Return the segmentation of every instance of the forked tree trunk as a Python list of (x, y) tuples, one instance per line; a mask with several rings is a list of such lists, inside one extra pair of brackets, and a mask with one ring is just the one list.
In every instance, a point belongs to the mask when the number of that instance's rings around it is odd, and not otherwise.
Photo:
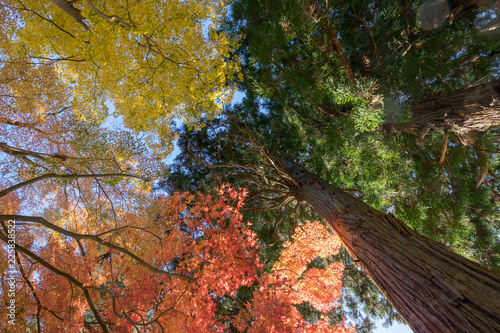
[(415, 232), (391, 214), (385, 214), (372, 208), (353, 196), (330, 185), (318, 177), (295, 165), (285, 164), (290, 176), (299, 184), (296, 195), (299, 200), (304, 200), (309, 203), (319, 216), (326, 220), (338, 234), (344, 245), (355, 259), (359, 262), (413, 330), (418, 333), (431, 332), (441, 333), (472, 332), (500, 332), (500, 278), (477, 264), (451, 251), (444, 246)]
[(491, 127), (500, 125), (500, 81), (493, 81), (487, 83), (445, 94), (441, 94), (418, 102), (411, 105), (411, 117), (407, 122), (400, 124), (396, 124), (389, 121), (384, 124), (385, 129), (411, 133), (422, 137), (431, 129), (438, 129), (455, 132), (459, 137), (463, 144), (473, 144), (472, 131), (484, 131)]

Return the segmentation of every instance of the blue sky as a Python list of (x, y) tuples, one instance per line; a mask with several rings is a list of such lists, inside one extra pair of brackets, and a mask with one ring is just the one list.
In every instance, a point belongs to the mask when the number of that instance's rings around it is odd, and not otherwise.
[(395, 323), (390, 327), (385, 329), (382, 325), (382, 321), (380, 321), (376, 323), (377, 327), (378, 328), (373, 331), (375, 333), (412, 333), (413, 331), (406, 325)]

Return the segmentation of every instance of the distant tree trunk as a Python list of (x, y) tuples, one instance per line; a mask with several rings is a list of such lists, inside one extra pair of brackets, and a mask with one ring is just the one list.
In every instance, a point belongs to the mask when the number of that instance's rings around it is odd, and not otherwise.
[(406, 123), (398, 124), (388, 121), (383, 125), (386, 130), (398, 131), (415, 134), (422, 140), (430, 129), (438, 129), (455, 132), (459, 137), (464, 145), (473, 144), (472, 131), (484, 131), (491, 127), (500, 125), (500, 81), (494, 81), (476, 86), (459, 90), (445, 94), (441, 94), (418, 102), (411, 105), (411, 117)]
[(297, 181), (296, 197), (309, 203), (319, 216), (326, 220), (338, 234), (344, 245), (355, 259), (359, 262), (413, 330), (420, 333), (429, 332), (449, 333), (464, 332), (500, 332), (500, 278), (479, 265), (451, 251), (444, 246), (417, 233), (391, 214), (385, 214), (372, 208), (353, 196), (327, 183), (320, 178), (293, 164), (285, 163), (290, 177)]

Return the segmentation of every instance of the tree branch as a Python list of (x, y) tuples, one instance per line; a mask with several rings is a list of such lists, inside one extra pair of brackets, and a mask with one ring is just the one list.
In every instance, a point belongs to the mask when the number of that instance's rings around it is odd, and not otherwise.
[(128, 174), (117, 173), (103, 174), (87, 174), (85, 175), (77, 174), (61, 175), (54, 173), (51, 173), (36, 177), (28, 180), (12, 186), (0, 192), (0, 197), (2, 197), (13, 191), (25, 186), (30, 185), (36, 182), (47, 179), (70, 179), (91, 178), (117, 177), (123, 177), (140, 179), (145, 181), (148, 180), (142, 177)]
[[(29, 250), (18, 244), (15, 244), (15, 250), (21, 252), (30, 257), (40, 264), (54, 273), (65, 278), (72, 284), (73, 284), (82, 290), (89, 306), (94, 316), (102, 329), (104, 333), (109, 333), (109, 331), (99, 314), (92, 300), (87, 288), (79, 281), (69, 274), (60, 270), (46, 261)], [(9, 239), (3, 232), (0, 232), (0, 239), (7, 244)]]
[[(50, 154), (40, 153), (25, 150), (11, 146), (10, 146), (3, 142), (0, 142), (0, 151), (4, 152), (10, 155), (17, 157), (21, 156), (24, 157), (28, 156), (37, 158), (43, 160), (47, 158), (51, 158), (56, 157)], [(1, 118), (0, 121), (2, 120)]]
[(119, 17), (114, 15), (110, 16), (108, 16), (102, 12), (93, 4), (91, 0), (86, 0), (86, 1), (94, 12), (101, 17), (110, 22), (113, 23), (117, 20), (123, 28), (132, 28), (133, 26), (129, 24), (126, 23), (123, 19)]
[(16, 250), (15, 253), (16, 260), (18, 264), (21, 275), (25, 281), (31, 291), (36, 303), (37, 307), (36, 317), (37, 323), (37, 332), (41, 333), (40, 313), (42, 306), (35, 289), (34, 288), (29, 278), (25, 273), (23, 269), (21, 261), (20, 260), (19, 255)]
[(73, 38), (75, 38), (75, 36), (58, 25), (53, 21), (44, 17), (36, 12), (27, 8), (25, 5), (19, 2), (22, 6), (23, 7), (18, 9), (23, 10), (31, 13), (48, 22), (53, 25), (60, 30), (65, 33), (69, 35)]
[(443, 146), (439, 162), (439, 164), (443, 164), (445, 160), (446, 153), (448, 142), (448, 131), (445, 131), (444, 142), (443, 141)]
[(86, 31), (91, 29), (89, 27), (84, 21), (85, 18), (81, 15), (81, 11), (78, 8), (74, 7), (71, 1), (63, 0), (51, 0), (51, 2), (61, 9), (66, 13), (75, 19), (75, 21), (81, 25), (84, 29)]
[(357, 88), (357, 82), (351, 67), (346, 57), (342, 47), (331, 24), (325, 24), (324, 26), (327, 31), (329, 37), (331, 42), (334, 49), (337, 53), (340, 61), (346, 73), (346, 75), (350, 82)]
[(72, 238), (78, 241), (81, 240), (90, 240), (127, 255), (146, 268), (155, 273), (161, 274), (183, 279), (190, 282), (194, 280), (187, 276), (175, 273), (171, 273), (157, 268), (149, 264), (125, 248), (118, 246), (106, 241), (95, 235), (79, 234), (69, 231), (49, 222), (45, 218), (41, 217), (18, 215), (0, 215), (0, 221), (14, 220), (37, 223), (59, 233)]
[(357, 15), (355, 11), (354, 10), (354, 6), (353, 9), (354, 14), (352, 14), (353, 17), (358, 20), (367, 28), (370, 35), (371, 41), (373, 45), (372, 60), (376, 61), (377, 53), (377, 44), (376, 44), (374, 36), (372, 27), (369, 24), (365, 19)]

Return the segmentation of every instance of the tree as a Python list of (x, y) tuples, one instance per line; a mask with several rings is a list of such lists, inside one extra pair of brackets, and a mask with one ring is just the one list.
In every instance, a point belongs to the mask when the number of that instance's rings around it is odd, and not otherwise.
[(436, 129), (453, 132), (458, 136), (461, 144), (467, 145), (475, 143), (474, 131), (484, 132), (500, 125), (498, 114), (500, 109), (498, 104), (500, 91), (500, 82), (496, 81), (490, 82), (435, 96), (419, 101), (410, 107), (411, 115), (407, 122), (396, 124), (386, 121), (383, 126), (389, 130), (406, 132), (412, 134), (416, 134), (421, 142), (430, 129)]
[(355, 259), (360, 262), (371, 277), (413, 329), (419, 332), (470, 332), (475, 330), (486, 332), (500, 329), (500, 310), (496, 301), (500, 295), (500, 278), (476, 263), (457, 255), (442, 245), (420, 235), (409, 228), (392, 214), (384, 214), (364, 204), (353, 196), (331, 186), (319, 178), (292, 165), (287, 165), (287, 170), (297, 184), (294, 189), (298, 198), (305, 200), (312, 206), (315, 211), (331, 225)]
[[(226, 120), (241, 116), (238, 105), (230, 115), (209, 122), (197, 131), (192, 131), (185, 127), (179, 131), (179, 144), (180, 152), (173, 164), (169, 167), (170, 172), (160, 183), (161, 188), (170, 192), (200, 190), (207, 193), (212, 188), (226, 182), (239, 186), (245, 186), (249, 192), (245, 207), (241, 210), (245, 218), (252, 222), (251, 228), (257, 235), (262, 247), (260, 255), (261, 263), (270, 269), (274, 264), (282, 245), (291, 238), (298, 221), (313, 220), (319, 218), (303, 203), (294, 205), (293, 197), (273, 174), (261, 156), (248, 148), (250, 144), (233, 123)], [(341, 301), (343, 306), (330, 315), (332, 322), (339, 322), (345, 317), (355, 324), (357, 332), (371, 332), (375, 325), (373, 321), (383, 320), (389, 325), (395, 321), (402, 321), (388, 301), (343, 248), (335, 258), (344, 264), (344, 276)], [(270, 151), (286, 155), (291, 151), (300, 152), (307, 143), (303, 142), (303, 136), (314, 137), (312, 133), (301, 134), (295, 126), (278, 117), (270, 121), (266, 115), (274, 114), (277, 109), (271, 108), (262, 114), (254, 111), (263, 110), (262, 106), (252, 108), (248, 100), (245, 100), (244, 121), (254, 130), (260, 134), (259, 139), (268, 140)], [(259, 176), (254, 178), (252, 169), (260, 171)], [(308, 318), (315, 318), (318, 314), (308, 313)], [(308, 165), (313, 165), (308, 161), (302, 161)], [(382, 199), (381, 195), (372, 196)], [(325, 154), (324, 150), (317, 154)], [(380, 168), (386, 167), (383, 163)]]
[[(151, 150), (147, 148), (140, 138), (124, 130), (114, 130), (100, 127), (98, 123), (80, 120), (71, 107), (71, 90), (57, 79), (53, 64), (31, 64), (21, 59), (5, 63), (0, 70), (5, 79), (0, 86), (2, 113), (0, 117), (0, 151), (2, 155), (1, 165), (2, 173), (0, 196), (5, 202), (14, 191), (23, 191), (24, 203), (46, 200), (51, 195), (60, 210), (63, 201), (67, 207), (81, 206), (93, 215), (102, 200), (111, 202), (112, 195), (121, 196), (114, 188), (122, 179), (134, 180), (139, 184), (145, 185), (145, 180), (154, 180), (163, 169)], [(27, 205), (26, 209), (37, 209), (33, 206)], [(142, 160), (141, 164), (136, 163), (138, 159)]]
[(245, 36), (240, 49), (246, 64), (246, 87), (257, 90), (263, 97), (291, 101), (290, 94), (297, 103), (310, 103), (310, 110), (319, 109), (332, 117), (348, 116), (354, 119), (359, 129), (372, 130), (385, 122), (381, 129), (401, 131), (415, 135), (421, 139), (432, 129), (456, 132), (463, 144), (473, 144), (473, 131), (483, 131), (498, 125), (498, 45), (495, 7), (481, 6), (478, 1), (421, 2), (387, 1), (284, 1), (279, 2), (243, 0), (235, 2), (231, 19), (227, 24), (227, 31)]
[[(243, 205), (245, 190), (237, 191), (229, 187), (221, 187), (217, 196), (184, 193), (166, 197), (146, 195), (150, 205), (143, 204), (119, 216), (113, 228), (106, 224), (82, 233), (82, 226), (64, 222), (62, 228), (42, 217), (21, 215), (12, 210), (0, 216), (3, 229), (0, 233), (0, 240), (8, 242), (6, 220), (17, 220), (16, 260), (22, 279), (17, 283), (22, 291), (16, 298), (19, 323), (14, 327), (19, 332), (38, 327), (38, 331), (63, 329), (67, 331), (96, 330), (130, 332), (149, 330), (200, 331), (224, 331), (233, 320), (236, 327), (260, 327), (266, 331), (293, 332), (301, 331), (352, 332), (350, 328), (340, 325), (331, 329), (323, 319), (313, 325), (304, 321), (293, 305), (304, 300), (310, 300), (314, 306), (326, 312), (339, 297), (341, 272), (341, 265), (333, 262), (326, 269), (310, 268), (306, 270), (306, 265), (319, 255), (327, 258), (339, 250), (339, 240), (318, 223), (306, 223), (297, 236), (297, 242), (286, 244), (281, 259), (271, 272), (261, 272), (258, 256), (259, 247), (255, 234), (246, 227), (239, 210)], [(253, 300), (243, 301), (240, 290), (248, 290), (256, 294)], [(226, 310), (233, 306), (242, 311), (238, 315)], [(32, 239), (45, 242), (45, 246), (36, 246)], [(316, 235), (313, 242), (302, 234)], [(5, 329), (10, 328), (5, 320), (2, 324)], [(308, 250), (297, 255), (299, 248)]]
[[(287, 269), (294, 275), (287, 276), (271, 270), (263, 271), (259, 259), (260, 250), (254, 233), (244, 226), (238, 209), (243, 205), (245, 190), (236, 191), (225, 186), (214, 197), (176, 193), (167, 198), (150, 194), (150, 184), (162, 171), (157, 159), (138, 137), (127, 131), (105, 128), (95, 123), (78, 119), (71, 107), (71, 89), (57, 79), (54, 64), (29, 64), (21, 58), (7, 63), (1, 68), (3, 76), (0, 125), (2, 161), (2, 178), (0, 182), (1, 224), (0, 238), (8, 250), (2, 253), (2, 294), (6, 303), (11, 290), (16, 290), (15, 327), (8, 321), (3, 322), (3, 330), (23, 332), (28, 330), (103, 331), (185, 330), (194, 331), (221, 331), (226, 328), (252, 326), (255, 321), (263, 328), (279, 327), (291, 332), (321, 329), (326, 332), (352, 332), (341, 323), (331, 329), (326, 312), (339, 296), (341, 265), (333, 263), (324, 269), (310, 269), (305, 266), (317, 256), (313, 246), (324, 248), (316, 252), (328, 257), (338, 251), (338, 241), (330, 233), (318, 237), (317, 244), (289, 243), (290, 252), (311, 245), (310, 251), (301, 255), (302, 261)], [(309, 298), (324, 316), (310, 325), (295, 308)], [(12, 251), (11, 222), (15, 221), (15, 252)], [(254, 301), (240, 295), (254, 292), (261, 296)], [(274, 316), (263, 317), (261, 311), (275, 308)], [(9, 273), (11, 265), (19, 273), (13, 281)], [(319, 226), (307, 223), (304, 228), (313, 232)], [(10, 309), (4, 306), (1, 315), (6, 316)], [(331, 243), (326, 253), (324, 243)], [(290, 258), (282, 264), (290, 265)]]
[[(408, 224), (427, 236), (449, 244), (458, 252), (498, 270), (499, 244), (497, 240), (498, 170), (496, 153), (498, 149), (498, 49), (495, 7), (473, 1), (446, 2), (452, 7), (429, 8), (431, 2), (357, 1), (338, 1), (334, 3), (319, 1), (287, 1), (283, 2), (237, 1), (225, 29), (234, 34), (243, 33), (245, 37), (239, 50), (244, 60), (242, 87), (253, 91), (248, 100), (256, 99), (259, 107), (283, 115), (256, 134), (274, 154), (289, 156), (335, 186), (359, 190), (365, 202), (379, 209), (390, 209)], [(292, 125), (296, 139), (284, 139)], [(272, 150), (271, 137), (280, 143), (278, 149)], [(425, 26), (425, 15), (432, 22), (437, 22), (436, 26)], [(241, 118), (254, 126), (253, 115)], [(440, 18), (434, 15), (440, 12), (445, 14)]]
[[(293, 196), (280, 183), (276, 176), (258, 153), (247, 148), (251, 145), (233, 123), (224, 118), (208, 122), (198, 131), (191, 131), (186, 127), (179, 131), (179, 155), (170, 167), (170, 173), (160, 183), (160, 187), (172, 194), (176, 191), (199, 190), (206, 192), (224, 182), (246, 187), (249, 192), (245, 207), (241, 210), (247, 220), (253, 222), (251, 228), (257, 235), (262, 247), (260, 258), (263, 265), (270, 268), (273, 266), (283, 243), (291, 239), (298, 221), (318, 219), (317, 215), (310, 211), (305, 203), (294, 204)], [(361, 269), (342, 248), (336, 259), (344, 264), (344, 277), (341, 302), (343, 306), (334, 314), (330, 314), (332, 322), (337, 322), (344, 317), (355, 323), (357, 332), (371, 332), (375, 325), (373, 321), (384, 320), (388, 325), (395, 321), (402, 321), (390, 304)], [(303, 137), (295, 126), (278, 117), (268, 123), (265, 115), (272, 114), (277, 110), (272, 108), (262, 114), (253, 114), (249, 101), (245, 100), (245, 120), (251, 128), (260, 134), (259, 138), (265, 140), (263, 136), (269, 135), (269, 149), (286, 155), (290, 151), (300, 152), (306, 143), (302, 142)], [(229, 115), (229, 119), (238, 116), (237, 108)], [(255, 178), (252, 170), (260, 170), (259, 176)], [(260, 106), (252, 110), (264, 109)], [(305, 136), (315, 136), (306, 132)], [(313, 318), (318, 314), (309, 314)], [(303, 162), (312, 165), (308, 160)]]
[[(316, 170), (331, 181), (387, 213), (393, 211), (416, 229), (489, 266), (499, 267), (485, 258), (498, 258), (497, 225), (498, 193), (496, 157), (486, 151), (497, 151), (495, 105), (497, 95), (495, 69), (498, 63), (498, 45), (487, 35), (488, 25), (494, 25), (492, 11), (485, 10), (478, 16), (477, 3), (457, 4), (442, 27), (422, 28), (416, 20), (422, 8), (416, 3), (372, 2), (368, 4), (339, 2), (329, 7), (327, 2), (266, 2), (242, 1), (234, 4), (233, 21), (228, 23), (229, 31), (246, 34), (240, 51), (245, 60), (243, 87), (250, 90), (249, 100), (261, 98), (251, 110), (246, 104), (236, 117), (232, 111), (230, 116), (242, 119), (265, 144), (265, 148), (244, 154), (240, 150), (251, 144), (238, 132), (225, 131), (211, 140), (214, 148), (202, 138), (195, 142), (188, 154), (198, 155), (197, 160), (212, 169), (225, 166), (218, 181), (258, 171), (259, 176), (247, 181), (255, 183), (254, 193), (267, 193), (267, 204), (260, 195), (256, 201), (265, 207), (281, 208), (291, 201), (289, 196), (301, 194), (287, 168), (281, 168), (271, 175), (264, 172), (280, 164), (280, 158), (292, 160)], [(407, 131), (417, 135), (420, 145), (427, 134), (427, 142), (423, 149), (398, 135), (361, 134), (363, 131), (376, 129), (384, 119), (389, 123), (402, 119), (407, 114)], [(480, 126), (472, 139), (469, 130), (482, 123), (471, 117), (468, 129), (460, 123), (460, 117), (475, 110), (466, 105), (492, 108), (488, 122), (492, 126)], [(421, 123), (416, 121), (425, 105), (435, 104), (449, 100), (451, 107), (441, 113), (432, 108)], [(410, 317), (421, 309), (403, 310), (405, 305), (400, 302), (401, 311), (413, 327), (433, 325)], [(495, 303), (489, 303), (489, 330), (495, 325)], [(474, 264), (470, 264), (476, 269), (498, 286), (498, 278)], [(288, 192), (281, 185), (288, 181), (292, 190)], [(405, 103), (413, 111), (414, 119), (405, 110)], [(456, 143), (475, 145), (469, 148), (457, 147)], [(256, 156), (280, 157), (267, 161)], [(427, 133), (429, 128), (438, 128), (437, 133)], [(309, 202), (320, 211), (318, 202)], [(373, 59), (363, 63), (363, 56)], [(324, 200), (331, 194), (321, 193)], [(347, 245), (355, 247), (348, 238)], [(483, 292), (489, 291), (485, 282)], [(226, 171), (233, 164), (233, 172)]]
[(9, 41), (9, 53), (25, 56), (31, 63), (52, 64), (58, 69), (58, 78), (73, 86), (74, 96), (73, 110), (81, 117), (103, 121), (108, 116), (106, 102), (112, 102), (126, 124), (135, 130), (158, 134), (149, 140), (150, 145), (159, 146), (158, 153), (168, 151), (164, 146), (170, 147), (170, 121), (175, 117), (181, 118), (188, 123), (199, 118), (201, 114), (213, 115), (218, 113), (231, 95), (233, 89), (226, 83), (226, 78), (231, 76), (238, 68), (237, 62), (229, 61), (230, 51), (236, 41), (215, 29), (227, 11), (227, 3), (216, 1), (149, 2), (137, 1), (120, 2), (55, 0), (38, 2), (10, 1), (3, 2), (5, 16), (15, 17), (9, 21), (13, 26), (5, 27), (11, 37)]
[[(312, 209), (334, 229), (342, 242), (357, 263), (361, 265), (411, 327), (418, 332), (434, 332), (438, 331), (467, 332), (477, 330), (486, 332), (498, 330), (499, 309), (496, 301), (499, 296), (500, 278), (480, 265), (457, 254), (444, 246), (421, 235), (410, 228), (391, 213), (384, 213), (370, 207), (345, 190), (332, 186), (319, 177), (312, 174), (295, 164), (271, 155), (255, 138), (248, 129), (240, 126), (233, 127), (233, 131), (239, 128), (238, 133), (225, 132), (220, 137), (230, 137), (238, 145), (255, 147), (250, 151), (262, 158), (257, 166), (252, 160), (239, 162), (235, 167), (236, 174), (238, 169), (256, 173), (253, 181), (257, 183), (261, 191), (266, 189), (277, 202), (284, 206), (290, 195), (298, 201), (304, 201), (311, 205)], [(203, 148), (198, 147), (198, 155), (202, 158)]]
[[(311, 261), (325, 259), (337, 253), (340, 247), (339, 240), (323, 225), (317, 222), (307, 222), (297, 227), (292, 241), (285, 243), (279, 259), (274, 265), (271, 272), (262, 276), (260, 286), (253, 294), (252, 304), (239, 313), (235, 326), (241, 331), (254, 332), (294, 332), (303, 330), (313, 332), (330, 332), (329, 321), (325, 313), (332, 308), (332, 300), (338, 300), (340, 296), (342, 264), (335, 262), (328, 264), (325, 268), (307, 267)], [(319, 320), (312, 325), (308, 324), (294, 306), (306, 302), (321, 312)], [(344, 331), (343, 323), (336, 327), (333, 331)]]
[[(250, 89), (246, 103), (226, 115), (231, 121), (214, 130), (205, 141), (203, 137), (192, 143), (191, 159), (183, 159), (201, 172), (191, 177), (190, 187), (207, 171), (195, 165), (194, 160), (210, 169), (221, 168), (232, 172), (203, 180), (206, 184), (224, 181), (225, 177), (250, 184), (249, 206), (255, 210), (278, 210), (276, 222), (259, 221), (256, 231), (266, 245), (260, 252), (264, 269), (275, 267), (276, 249), (291, 238), (293, 221), (289, 216), (301, 209), (288, 204), (305, 201), (336, 230), (356, 261), (363, 266), (413, 327), (426, 331), (449, 329), (464, 317), (475, 328), (495, 331), (499, 309), (491, 298), (498, 289), (498, 277), (406, 227), (404, 223), (489, 267), (498, 266), (498, 164), (497, 120), (488, 119), (493, 126), (482, 126), (471, 136), (461, 123), (449, 125), (448, 111), (435, 112), (440, 118), (417, 122), (419, 106), (439, 104), (445, 99), (462, 116), (468, 112), (461, 107), (471, 105), (474, 112), (486, 106), (496, 113), (498, 45), (491, 36), (496, 31), (493, 10), (477, 10), (477, 1), (454, 1), (451, 10), (437, 16), (426, 17), (429, 3), (372, 1), (368, 3), (338, 1), (333, 8), (328, 2), (287, 1), (278, 3), (242, 1), (234, 6), (235, 19), (226, 24), (236, 41), (244, 22), (247, 36), (239, 51), (244, 57), (245, 69), (241, 86)], [(115, 196), (109, 197), (93, 172), (84, 187), (76, 189), (72, 198), (78, 198), (81, 193), (96, 194), (99, 200), (59, 201), (64, 214), (45, 215), (46, 221), (57, 220), (62, 231), (67, 226), (86, 229), (86, 237), (101, 231), (101, 220), (119, 224), (122, 219), (140, 216), (141, 207), (146, 207), (147, 196), (130, 182), (109, 183)], [(63, 167), (71, 171), (62, 178), (83, 174), (72, 170), (122, 168), (109, 152), (103, 164), (91, 158), (90, 144), (76, 144), (66, 149), (61, 159), (58, 152), (41, 152), (15, 146), (7, 141), (1, 148), (21, 163), (35, 163), (28, 173)], [(128, 31), (135, 23), (124, 18), (119, 7), (56, 0), (48, 10), (60, 9), (63, 17), (84, 32), (80, 50), (92, 45), (91, 53), (97, 46), (94, 32), (102, 24), (112, 31)], [(287, 300), (290, 306), (273, 308), (269, 313), (287, 313), (301, 323), (294, 308), (302, 314), (307, 324), (314, 315), (325, 322), (324, 312), (310, 310), (314, 297), (306, 297), (310, 304), (297, 304), (296, 299), (260, 289), (254, 292), (253, 306), (238, 310), (238, 320), (227, 319), (230, 331), (260, 323), (257, 317), (264, 313), (263, 300)], [(376, 131), (384, 121), (392, 124), (406, 116), (412, 124), (406, 127), (396, 124), (386, 127), (418, 134), (420, 146), (402, 135)], [(9, 63), (22, 53), (17, 42), (2, 39)], [(423, 285), (424, 295), (437, 295), (442, 308), (419, 295), (411, 300), (415, 285)], [(7, 191), (16, 200), (8, 209), (15, 209), (22, 197), (9, 183)], [(300, 289), (300, 281), (285, 277), (290, 284), (285, 289), (291, 294)], [(470, 102), (469, 86), (487, 92)], [(221, 298), (218, 304), (227, 304), (235, 311), (238, 301)], [(80, 111), (68, 114), (72, 122), (82, 122)], [(46, 132), (34, 117), (30, 130)], [(126, 234), (120, 241), (142, 244), (140, 240)], [(97, 307), (87, 322), (100, 324)], [(86, 163), (78, 163), (77, 156), (67, 153), (83, 151)], [(143, 44), (153, 37), (140, 32), (138, 43)], [(112, 202), (121, 196), (133, 201), (123, 200), (118, 211)], [(7, 13), (11, 32), (19, 21)], [(266, 278), (280, 285), (281, 277), (269, 273)], [(35, 66), (64, 60), (36, 60)], [(11, 118), (9, 126), (29, 129)], [(152, 124), (148, 119), (144, 128), (139, 121), (136, 129), (150, 129)], [(406, 277), (415, 284), (408, 286), (397, 277)], [(475, 277), (475, 290), (464, 284)], [(222, 143), (224, 147), (206, 147), (213, 141)], [(86, 85), (75, 82), (73, 88), (77, 91)], [(54, 23), (58, 12), (54, 12), (47, 19)], [(404, 111), (414, 107), (414, 119)], [(457, 272), (456, 262), (464, 266), (464, 272)], [(438, 131), (426, 133), (431, 127), (441, 127)], [(82, 212), (70, 209), (87, 205)], [(303, 279), (309, 275), (297, 268)], [(138, 167), (131, 157), (130, 168)], [(148, 103), (162, 103), (161, 97)], [(126, 38), (116, 45), (126, 45)], [(20, 173), (16, 177), (30, 180)], [(482, 296), (485, 304), (477, 304)], [(176, 171), (184, 172), (180, 164)]]

